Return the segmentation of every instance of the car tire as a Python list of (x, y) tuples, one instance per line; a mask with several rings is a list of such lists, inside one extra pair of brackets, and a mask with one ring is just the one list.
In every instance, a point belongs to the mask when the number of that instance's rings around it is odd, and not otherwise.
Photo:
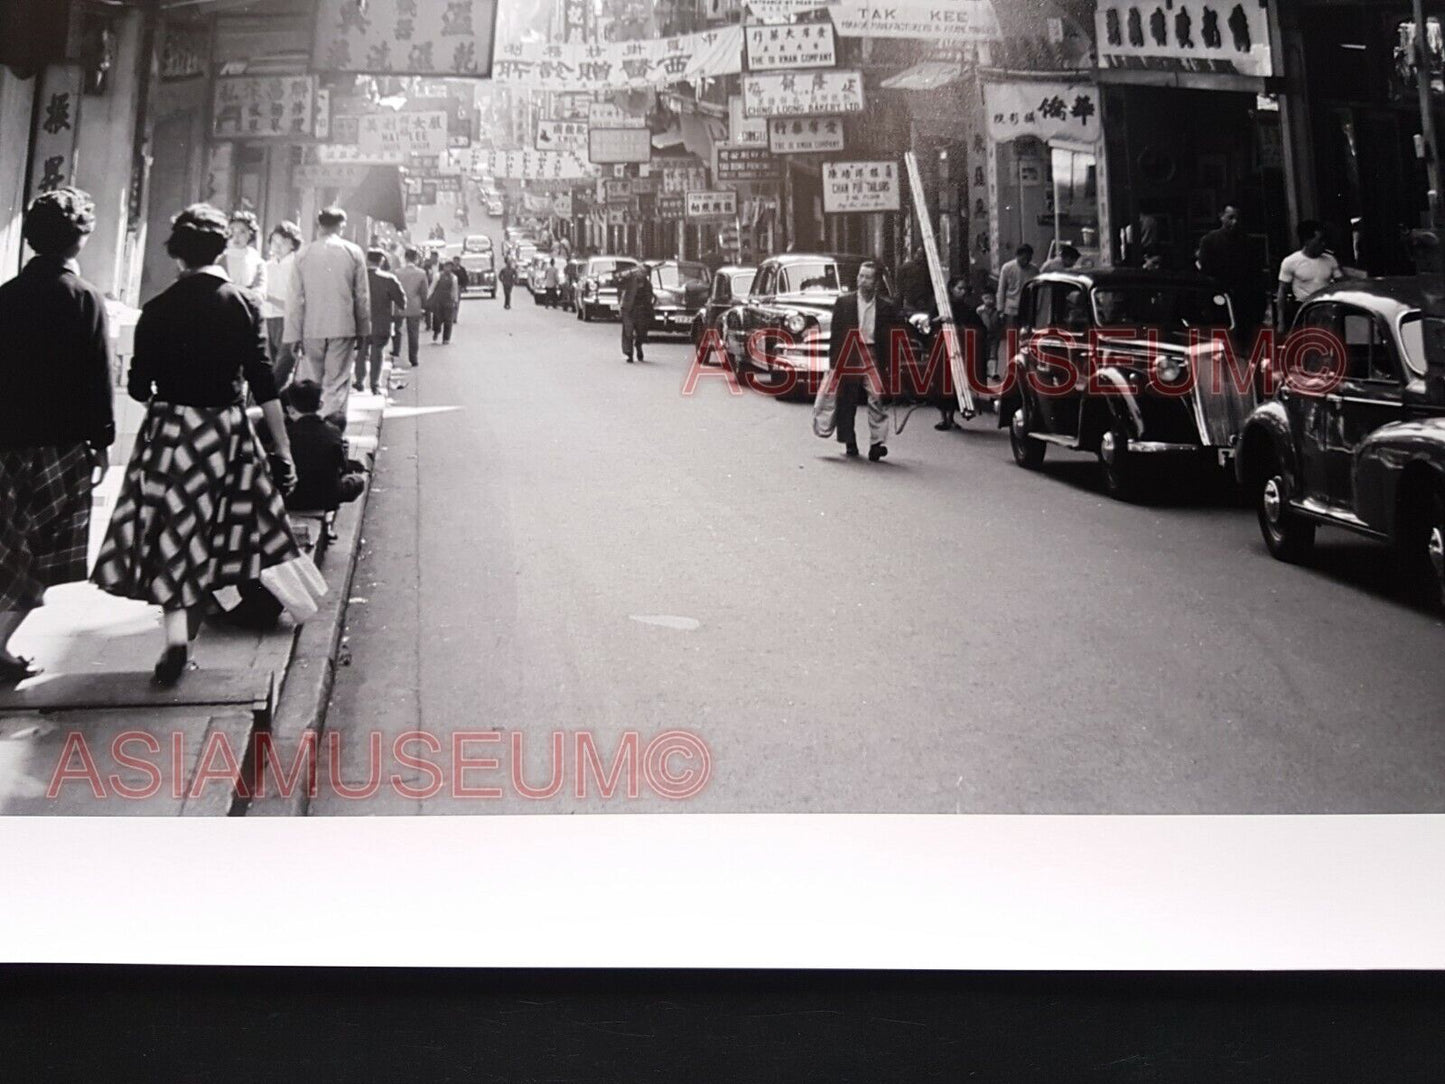
[(1047, 446), (1045, 442), (1030, 437), (1025, 430), (1024, 410), (1020, 406), (1009, 419), (1009, 433), (1011, 450), (1016, 463), (1025, 469), (1038, 470), (1044, 462)]
[(1132, 453), (1127, 449), (1128, 435), (1122, 424), (1116, 420), (1112, 422), (1101, 438), (1098, 455), (1106, 491), (1114, 500), (1133, 501), (1138, 498), (1140, 487), (1140, 465), (1137, 453)]
[(1299, 563), (1307, 558), (1313, 547), (1315, 536), (1315, 524), (1303, 518), (1290, 509), (1288, 483), (1278, 457), (1272, 457), (1264, 470), (1260, 472), (1255, 484), (1253, 497), (1262, 536), (1271, 555), (1278, 560), (1289, 563)]
[(1445, 491), (1436, 488), (1426, 494), (1423, 508), (1417, 509), (1404, 520), (1400, 538), (1408, 585), (1412, 595), (1420, 602), (1435, 611), (1445, 607)]

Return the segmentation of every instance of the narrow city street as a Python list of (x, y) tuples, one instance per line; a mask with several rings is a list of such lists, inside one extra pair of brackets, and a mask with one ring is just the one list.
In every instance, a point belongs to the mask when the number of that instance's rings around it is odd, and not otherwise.
[[(1386, 550), (1326, 531), (1311, 567), (1284, 566), (1267, 557), (1251, 512), (1223, 493), (1133, 507), (1103, 495), (1092, 460), (1055, 451), (1040, 474), (1019, 470), (990, 415), (940, 434), (930, 409), (915, 414), (883, 463), (849, 460), (810, 432), (808, 405), (729, 391), (715, 369), (685, 396), (691, 348), (684, 342), (652, 343), (642, 365), (622, 361), (618, 326), (539, 308), (520, 286), (511, 312), (492, 300), (467, 300), (452, 346), (422, 346), (422, 363), (389, 405), (348, 624), (350, 664), (340, 669), (326, 728), (340, 740), (345, 782), (365, 781), (368, 736), (424, 730), (448, 746), (453, 731), (521, 733), (528, 782), (547, 781), (551, 733), (588, 731), (607, 765), (623, 732), (691, 731), (711, 750), (711, 782), (693, 799), (574, 797), (571, 782), (551, 800), (454, 798), (409, 802), (385, 787), (363, 802), (322, 792), (313, 814), (661, 811), (1064, 813), (1377, 813), (1445, 809), (1442, 624), (1398, 600)], [(473, 770), (471, 786), (504, 782), (510, 746), (473, 744), (467, 756), (501, 758), (501, 770)]]

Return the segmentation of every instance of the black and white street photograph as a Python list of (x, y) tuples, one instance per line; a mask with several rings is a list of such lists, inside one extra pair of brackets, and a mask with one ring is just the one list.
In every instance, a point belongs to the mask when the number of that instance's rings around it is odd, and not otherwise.
[(0, 5), (0, 814), (34, 816), (272, 818), (622, 814), (1424, 814), (1445, 812), (1445, 261), (1441, 253), (1445, 54), (1440, 0), (896, 0), (881, 6), (819, 0), (4, 0)]

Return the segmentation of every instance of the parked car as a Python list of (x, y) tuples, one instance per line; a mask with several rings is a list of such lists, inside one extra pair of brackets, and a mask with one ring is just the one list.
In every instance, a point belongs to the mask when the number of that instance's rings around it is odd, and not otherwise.
[(579, 279), (577, 310), (578, 319), (587, 322), (605, 313), (614, 316), (619, 314), (619, 277), (641, 265), (632, 258), (604, 255), (589, 257)]
[(520, 243), (513, 248), (512, 261), (517, 273), (517, 285), (530, 289), (529, 275), (532, 262), (537, 253), (536, 245), (529, 243)]
[(1309, 556), (1318, 526), (1338, 527), (1394, 545), (1413, 588), (1434, 607), (1445, 605), (1445, 285), (1435, 278), (1359, 280), (1325, 288), (1303, 303), (1292, 330), (1327, 333), (1344, 346), (1343, 360), (1311, 347), (1300, 351), (1299, 368), (1282, 375), (1273, 396), (1248, 418), (1236, 463), (1237, 476), (1253, 500), (1267, 549), (1279, 560), (1297, 562)]
[[(756, 370), (801, 393), (810, 392), (827, 369), (833, 304), (839, 296), (855, 288), (859, 268), (866, 258), (858, 255), (792, 253), (769, 258), (759, 265), (748, 295), (723, 318), (724, 343), (728, 359), (739, 374)], [(883, 296), (892, 297), (892, 285), (885, 274), (879, 285)], [(762, 331), (786, 333), (786, 337), (753, 339)], [(756, 349), (749, 349), (750, 341), (758, 344)]]
[(684, 335), (691, 333), (695, 316), (705, 302), (708, 295), (711, 273), (703, 263), (671, 259), (646, 261), (651, 277), (654, 294), (654, 317), (651, 333)]
[(1257, 402), (1252, 382), (1240, 389), (1222, 366), (1223, 349), (1210, 340), (1210, 330), (1226, 336), (1234, 324), (1228, 298), (1208, 279), (1196, 274), (1170, 274), (1132, 270), (1079, 270), (1038, 275), (1025, 286), (1020, 303), (1020, 348), (1010, 362), (1011, 382), (999, 404), (999, 427), (1008, 426), (1014, 458), (1023, 468), (1038, 469), (1050, 444), (1098, 455), (1108, 493), (1121, 500), (1137, 496), (1149, 465), (1182, 460), (1225, 463), (1232, 454), (1242, 425)]
[(700, 343), (705, 332), (710, 329), (721, 333), (723, 315), (742, 298), (747, 296), (757, 269), (753, 267), (737, 266), (722, 266), (713, 275), (707, 299), (694, 315), (691, 333), (692, 342), (696, 345)]
[(487, 214), (491, 217), (501, 217), (504, 213), (504, 204), (500, 197), (486, 199), (486, 206)]
[(467, 286), (462, 292), (464, 296), (475, 294), (489, 297), (494, 299), (497, 295), (497, 282), (494, 252), (490, 248), (485, 251), (466, 252), (465, 247), (460, 259), (467, 276)]

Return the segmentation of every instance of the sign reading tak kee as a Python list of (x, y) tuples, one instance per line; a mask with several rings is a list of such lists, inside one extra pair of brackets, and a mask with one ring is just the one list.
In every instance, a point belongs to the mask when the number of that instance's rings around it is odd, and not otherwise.
[(918, 39), (953, 45), (995, 39), (1000, 36), (1000, 27), (991, 0), (889, 0), (885, 3), (861, 3), (852, 0), (831, 6), (830, 12), (839, 37)]
[(857, 70), (833, 70), (810, 73), (785, 72), (752, 74), (743, 77), (743, 97), (745, 114), (750, 117), (832, 115), (861, 112), (864, 107), (863, 79)]
[(856, 213), (898, 211), (901, 207), (899, 171), (895, 162), (889, 161), (826, 162), (823, 167), (823, 200), (825, 213)]
[(686, 217), (691, 219), (712, 218), (735, 218), (737, 214), (737, 197), (734, 191), (705, 191), (703, 192), (687, 192), (686, 197)]

